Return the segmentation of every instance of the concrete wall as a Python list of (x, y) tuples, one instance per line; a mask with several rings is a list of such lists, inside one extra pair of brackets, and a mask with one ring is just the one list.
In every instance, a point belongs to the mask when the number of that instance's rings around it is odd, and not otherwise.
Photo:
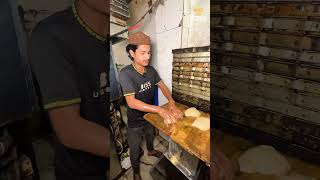
[[(210, 44), (210, 0), (161, 0), (159, 4), (156, 5), (152, 12), (145, 17), (142, 21), (143, 27), (136, 30), (143, 31), (151, 37), (152, 43), (152, 58), (151, 65), (156, 68), (160, 76), (171, 91), (172, 89), (172, 59), (173, 61), (172, 49), (176, 49), (188, 47), (205, 46)], [(135, 22), (149, 9), (148, 0), (132, 0), (129, 5), (130, 15), (129, 25)], [(162, 105), (168, 101), (166, 99), (160, 91), (159, 94), (159, 104)], [(157, 1), (153, 0), (153, 3)]]
[(184, 16), (183, 21), (182, 44), (182, 48), (191, 47), (209, 46), (210, 44), (210, 1), (208, 0), (184, 0)]
[[(151, 13), (146, 15), (142, 21), (140, 21), (141, 25), (143, 25), (139, 28), (129, 32), (129, 34), (134, 33), (138, 31), (142, 31), (147, 34), (151, 38), (152, 48), (152, 56), (151, 65), (154, 66), (157, 64), (157, 59), (155, 55), (157, 54), (156, 49), (157, 45), (158, 45), (156, 41), (156, 26), (155, 15), (154, 11)], [(135, 23), (143, 16), (145, 12), (149, 9), (148, 0), (134, 0), (130, 2), (129, 6), (130, 14), (130, 18), (128, 22), (129, 26), (134, 24)]]
[(125, 66), (131, 64), (132, 62), (129, 58), (127, 52), (126, 54), (126, 49), (125, 49), (127, 45), (128, 44), (126, 40), (120, 42), (116, 44), (115, 44), (112, 46), (114, 62), (116, 63), (117, 67), (118, 71), (119, 70)]
[[(118, 71), (119, 70), (125, 66), (129, 64), (131, 64), (132, 61), (128, 58), (128, 54), (126, 52), (125, 47), (128, 45), (127, 40), (124, 40), (112, 46), (113, 54), (113, 59), (117, 66)], [(112, 35), (125, 29), (126, 27), (121, 26), (117, 24), (111, 23), (110, 24), (110, 34)], [(128, 37), (128, 33), (124, 33), (119, 36), (126, 39)]]
[[(173, 58), (172, 49), (176, 49), (181, 48), (182, 28), (181, 24), (180, 24), (183, 18), (183, 0), (170, 0), (164, 1), (164, 4), (158, 7), (156, 13), (156, 41), (157, 45), (156, 52), (155, 56), (157, 57), (157, 63), (155, 66), (160, 76), (165, 83), (169, 88), (172, 92), (172, 64)], [(160, 90), (159, 92), (159, 106), (164, 104), (168, 101), (164, 96)]]

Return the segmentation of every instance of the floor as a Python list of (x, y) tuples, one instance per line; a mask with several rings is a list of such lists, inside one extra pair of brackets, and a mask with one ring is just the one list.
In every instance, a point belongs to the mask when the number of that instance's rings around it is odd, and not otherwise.
[[(153, 165), (158, 159), (159, 158), (153, 157), (149, 157), (147, 154), (147, 152), (146, 143), (144, 139), (140, 147), (144, 150), (144, 155), (141, 157), (140, 162), (140, 172), (142, 179), (147, 180), (151, 180), (153, 179), (150, 174), (149, 172)], [(168, 142), (158, 135), (154, 140), (154, 145), (155, 149), (161, 151), (161, 152), (165, 152), (168, 146)], [(121, 180), (133, 180), (133, 173), (132, 168), (130, 168), (118, 179)], [(127, 124), (127, 117), (126, 110), (126, 106), (120, 106), (122, 117), (125, 123)]]
[[(153, 179), (150, 174), (150, 170), (154, 164), (158, 159), (159, 158), (153, 157), (149, 157), (147, 154), (147, 150), (146, 145), (144, 140), (141, 147), (144, 151), (144, 155), (141, 157), (140, 162), (140, 173), (143, 180), (153, 180)], [(154, 141), (155, 149), (160, 151), (162, 152), (166, 151), (167, 147), (168, 147), (168, 143), (159, 136), (157, 136)], [(118, 179), (121, 180), (133, 180), (133, 172), (131, 167)]]

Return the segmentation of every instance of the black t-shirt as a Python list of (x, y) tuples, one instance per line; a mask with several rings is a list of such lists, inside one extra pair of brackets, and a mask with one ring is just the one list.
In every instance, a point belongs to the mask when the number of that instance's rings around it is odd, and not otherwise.
[[(83, 118), (108, 128), (109, 119), (108, 115), (110, 102), (109, 83), (109, 48), (107, 39), (96, 34), (86, 26), (77, 14), (75, 7), (73, 7), (57, 13), (40, 22), (32, 33), (31, 42), (31, 59), (32, 68), (40, 87), (42, 100), (45, 109), (50, 109), (78, 103), (80, 104), (80, 114)], [(89, 177), (105, 175), (108, 164), (108, 159), (96, 156), (86, 152), (70, 149), (57, 141), (56, 152), (56, 168), (72, 177)]]
[[(136, 99), (140, 100), (148, 104), (154, 104), (154, 99), (155, 87), (161, 80), (156, 70), (151, 66), (147, 66), (145, 70), (144, 74), (140, 74), (135, 68), (133, 64), (132, 64), (123, 68), (120, 73), (119, 78), (124, 97), (125, 96), (132, 95), (134, 94)], [(145, 113), (141, 111), (133, 109), (129, 107), (127, 109), (128, 123), (128, 127), (131, 128), (143, 126), (146, 122), (143, 117)]]

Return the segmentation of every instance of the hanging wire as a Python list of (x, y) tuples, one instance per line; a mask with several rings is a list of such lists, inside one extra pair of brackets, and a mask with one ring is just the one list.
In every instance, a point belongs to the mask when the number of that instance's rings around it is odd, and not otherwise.
[(126, 32), (134, 29), (140, 25), (141, 24), (137, 24), (143, 19), (144, 19), (144, 18), (151, 9), (157, 4), (158, 4), (159, 0), (156, 0), (144, 14), (138, 21), (131, 26), (125, 29), (110, 36), (110, 38), (116, 37), (117, 36)]

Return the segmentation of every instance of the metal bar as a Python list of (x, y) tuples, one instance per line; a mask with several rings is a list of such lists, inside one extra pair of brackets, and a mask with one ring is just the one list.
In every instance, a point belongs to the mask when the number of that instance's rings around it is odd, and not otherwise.
[(187, 179), (192, 180), (196, 180), (200, 170), (199, 166), (200, 162), (197, 157), (194, 156), (190, 154), (186, 151), (181, 148), (180, 146), (170, 139), (169, 142), (169, 148), (164, 154), (164, 155), (178, 170), (184, 174)]

